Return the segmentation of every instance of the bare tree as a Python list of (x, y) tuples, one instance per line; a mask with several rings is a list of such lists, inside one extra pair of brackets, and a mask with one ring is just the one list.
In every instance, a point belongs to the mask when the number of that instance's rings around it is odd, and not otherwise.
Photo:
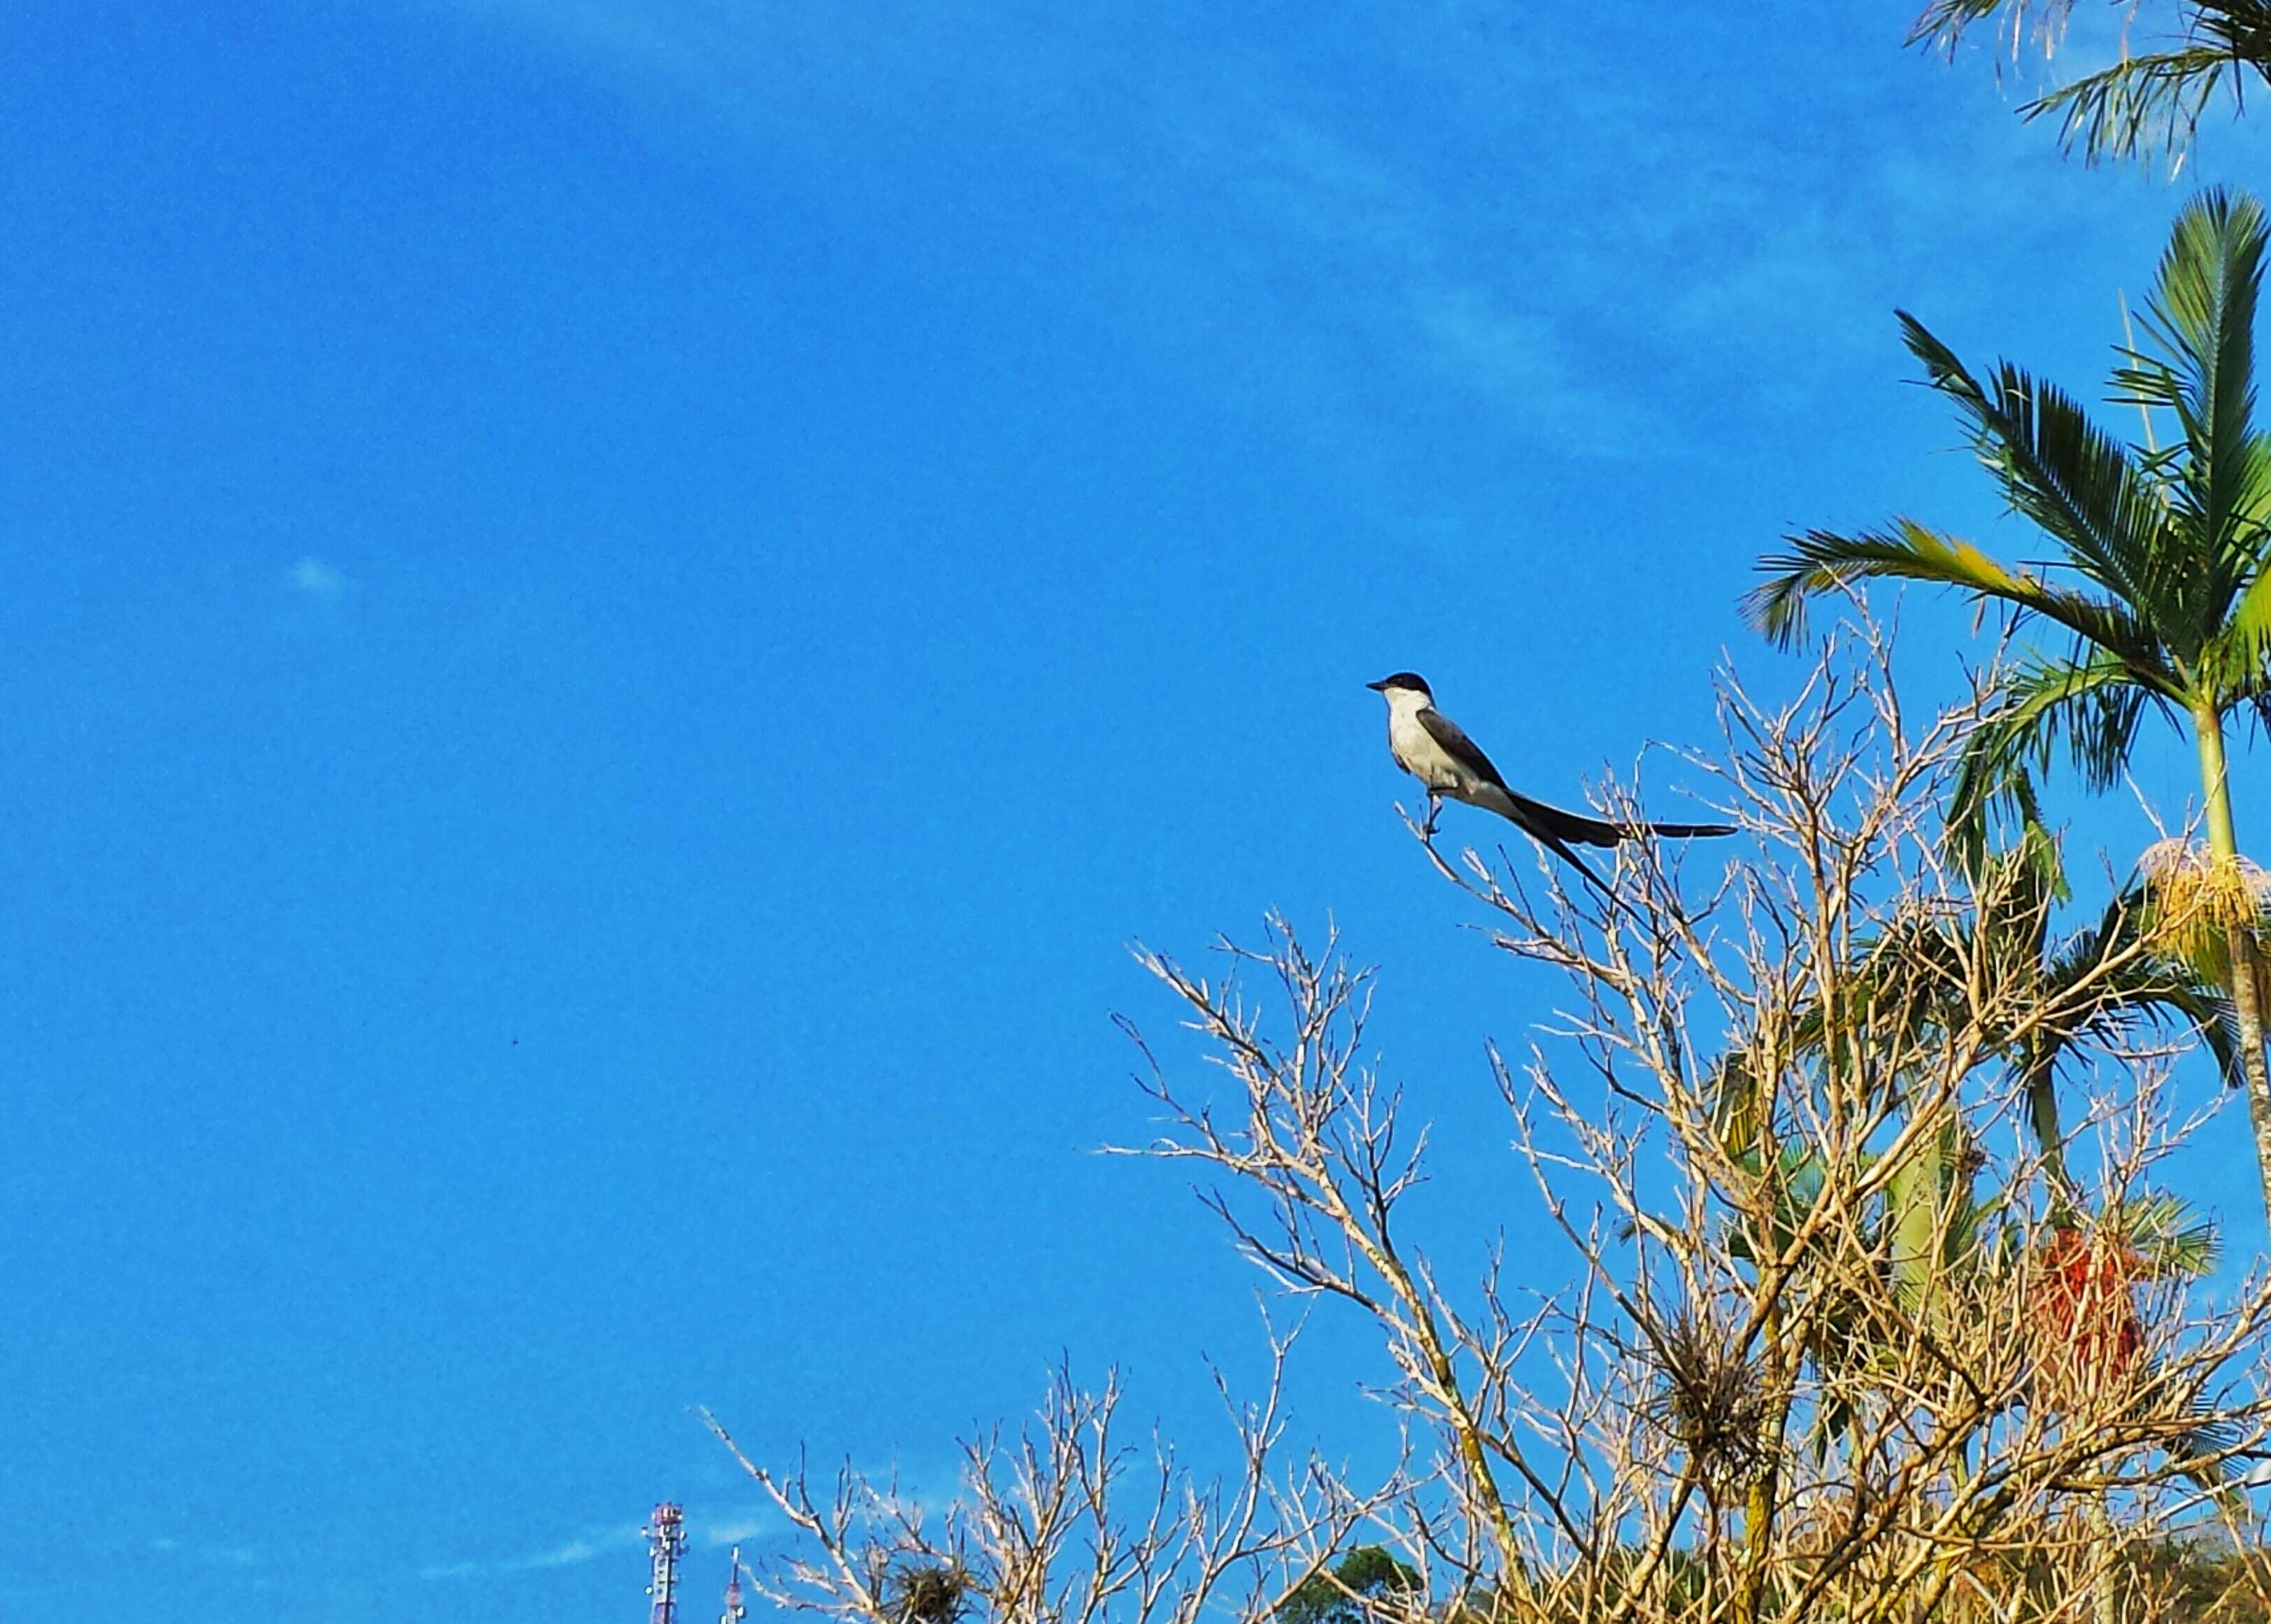
[[(2248, 1551), (2251, 1508), (2231, 1470), (2264, 1444), (2271, 1285), (2261, 1271), (2215, 1300), (2198, 1285), (2198, 1233), (2156, 1180), (2192, 1124), (2171, 1118), (2167, 1039), (2107, 1015), (2151, 933), (2102, 933), (2053, 980), (1968, 928), (2007, 868), (1952, 866), (1940, 847), (1941, 812), (1977, 703), (1909, 726), (1880, 634), (1867, 624), (1831, 644), (1795, 701), (1765, 708), (1722, 682), (1722, 749), (1684, 760), (1754, 850), (1715, 873), (1683, 873), (1671, 847), (1619, 847), (1607, 897), (1523, 882), (1507, 854), (1445, 853), (1414, 825), (1426, 858), (1481, 909), (1498, 948), (1560, 977), (1561, 1008), (1521, 1057), (1484, 1056), (1537, 1201), (1522, 1219), (1557, 1233), (1573, 1262), (1562, 1289), (1525, 1295), (1491, 1262), (1476, 1281), (1445, 1279), (1408, 1212), (1428, 1162), (1426, 1129), (1366, 1047), (1371, 983), (1329, 940), (1313, 952), (1279, 920), (1211, 977), (1143, 952), (1219, 1069), (1193, 1076), (1142, 1047), (1160, 1134), (1130, 1152), (1190, 1166), (1234, 1240), (1282, 1289), (1375, 1330), (1408, 1449), (1395, 1468), (1360, 1483), (1314, 1451), (1287, 1460), (1281, 1382), (1292, 1341), (1275, 1333), (1263, 1398), (1229, 1406), (1239, 1450), (1227, 1478), (1201, 1482), (1161, 1443), (1135, 1451), (1116, 1433), (1117, 1387), (1083, 1395), (1063, 1375), (1025, 1433), (969, 1441), (959, 1494), (927, 1508), (846, 1471), (830, 1489), (743, 1461), (800, 1536), (765, 1581), (776, 1602), (854, 1623), (1255, 1620), (1374, 1567), (1396, 1583), (1346, 1590), (1356, 1617), (1450, 1624), (2158, 1618), (2178, 1581), (2145, 1558), (2170, 1530), (2228, 1527)], [(2044, 1032), (2089, 1061), (2083, 1139), (2048, 1180), (2024, 1099)], [(2196, 927), (2176, 897), (2159, 913), (2168, 932)], [(1603, 811), (1633, 822), (1633, 798), (1612, 792)]]
[(1014, 1437), (996, 1428), (964, 1440), (957, 1492), (936, 1507), (846, 1466), (822, 1487), (803, 1462), (778, 1473), (753, 1462), (707, 1411), (703, 1419), (795, 1530), (798, 1544), (756, 1573), (757, 1590), (778, 1605), (859, 1624), (949, 1624), (967, 1614), (1009, 1624), (1191, 1624), (1211, 1610), (1256, 1619), (1271, 1613), (1406, 1486), (1396, 1471), (1367, 1494), (1351, 1492), (1337, 1471), (1314, 1455), (1284, 1461), (1283, 1380), (1293, 1336), (1270, 1332), (1270, 1375), (1261, 1399), (1240, 1403), (1217, 1375), (1237, 1446), (1235, 1474), (1208, 1479), (1191, 1472), (1161, 1438), (1142, 1449), (1125, 1440), (1117, 1376), (1088, 1391), (1060, 1368), (1036, 1417)]
[[(1273, 920), (1259, 950), (1224, 946), (1232, 973), (1211, 980), (1147, 954), (1235, 1084), (1223, 1098), (1148, 1070), (1167, 1129), (1145, 1153), (1211, 1167), (1214, 1205), (1243, 1249), (1288, 1289), (1345, 1303), (1377, 1325), (1403, 1403), (1438, 1441), (1437, 1505), (1409, 1501), (1402, 1540), (1435, 1600), (1510, 1620), (2052, 1617), (2118, 1596), (2109, 1515), (2133, 1537), (2235, 1497), (2223, 1471), (2265, 1434), (2260, 1366), (2271, 1295), (2260, 1273), (2230, 1304), (2206, 1306), (2170, 1252), (2182, 1226), (2148, 1181), (2181, 1129), (2165, 1120), (2167, 1054), (2103, 1013), (2152, 941), (2132, 934), (2052, 985), (1999, 953), (1994, 935), (1953, 927), (1998, 901), (1979, 890), (2008, 869), (1960, 870), (1942, 853), (1944, 800), (1978, 704), (1907, 726), (1880, 634), (1867, 625), (1830, 649), (1798, 700), (1770, 711), (1722, 684), (1723, 751), (1688, 762), (1757, 849), (1698, 885), (1672, 847), (1622, 847), (1610, 898), (1562, 890), (1557, 869), (1534, 898), (1504, 854), (1447, 856), (1415, 827), (1435, 868), (1485, 909), (1499, 948), (1562, 975), (1564, 1007), (1522, 1064), (1491, 1061), (1543, 1213), (1580, 1261), (1573, 1285), (1522, 1307), (1495, 1276), (1457, 1288), (1440, 1278), (1401, 1211), (1424, 1173), (1425, 1140), (1364, 1050), (1369, 979)], [(2053, 1222), (2014, 1063), (2043, 1032), (2092, 1036), (2109, 1091), (2093, 1188)], [(1241, 969), (1272, 982), (1281, 1030), (1242, 991)], [(1630, 797), (1610, 795), (1603, 811), (1637, 822)]]

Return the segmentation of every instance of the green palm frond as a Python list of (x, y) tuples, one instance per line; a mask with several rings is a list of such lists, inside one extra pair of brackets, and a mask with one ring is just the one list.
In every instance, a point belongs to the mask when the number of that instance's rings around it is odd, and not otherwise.
[(2173, 226), (2142, 320), (2152, 350), (2133, 353), (2114, 380), (2123, 398), (2171, 409), (2182, 429), (2185, 451), (2176, 487), (2192, 555), (2207, 567), (2190, 617), (2205, 630), (2223, 622), (2236, 594), (2262, 562), (2263, 525), (2271, 509), (2271, 452), (2252, 429), (2257, 392), (2253, 369), (2253, 328), (2266, 253), (2271, 239), (2262, 208), (2254, 199), (2211, 190), (2185, 206)]
[(1771, 577), (1744, 597), (1741, 612), (1767, 636), (1783, 646), (1792, 645), (1804, 635), (1806, 599), (1867, 577), (1906, 578), (1957, 586), (1981, 595), (2000, 598), (2027, 590), (2030, 578), (2014, 575), (1976, 546), (1905, 518), (1897, 518), (1891, 528), (1848, 536), (1817, 529), (1784, 539), (1792, 551), (1761, 557), (1758, 568)]
[(2034, 933), (2036, 951), (2051, 905), (2071, 900), (2071, 890), (2066, 880), (2059, 838), (2043, 822), (2030, 776), (2021, 773), (2008, 792), (2020, 821), (2014, 838), (1998, 857), (1999, 869), (2007, 868), (2011, 878), (2006, 883), (2021, 912), (2037, 922)]
[(2223, 1085), (2235, 1089), (2244, 1086), (2245, 1077), (2237, 1014), (2229, 995), (2221, 986), (2200, 983), (2185, 977), (2175, 976), (2152, 994), (2151, 1009), (2166, 1014), (2168, 1024), (2182, 1022), (2198, 1036), (2214, 1061)]
[(2259, 566), (2239, 595), (2223, 625), (2200, 656), (2201, 674), (2218, 699), (2225, 704), (2260, 699), (2266, 660), (2271, 660), (2271, 568)]
[[(2140, 157), (2156, 150), (2173, 156), (2188, 145), (2205, 108), (2227, 78), (2237, 100), (2249, 75), (2263, 76), (2271, 59), (2271, 0), (2184, 0), (2184, 31), (2167, 39), (2165, 48), (2131, 55), (2126, 48), (2121, 61), (2029, 103), (2021, 111), (2029, 120), (2059, 115), (2062, 145), (2081, 147), (2089, 160)], [(2031, 36), (2047, 56), (2053, 55), (2072, 10), (2072, 0), (1932, 0), (1910, 30), (1909, 43), (1927, 44), (1951, 56), (1968, 31), (1992, 21), (2001, 53), (2015, 56), (2022, 43)]]
[(2012, 1055), (2026, 1098), (2029, 1123), (2050, 1176), (2056, 1212), (2070, 1210), (2074, 1190), (2066, 1166), (2057, 1093), (2059, 1073), (2071, 1050), (2084, 1039), (2117, 1042), (2141, 1024), (2188, 1026), (2209, 1049), (2227, 1083), (2239, 1078), (2237, 1022), (2230, 1000), (2210, 970), (2151, 944), (2156, 933), (2155, 905), (2148, 886), (2134, 883), (2111, 901), (2096, 926), (2075, 934), (2047, 957), (2040, 971), (2041, 1000), (2063, 1013), (2027, 1036)]
[(2245, 434), (2249, 424), (2245, 407), (2252, 396), (2252, 333), (2266, 243), (2266, 221), (2261, 205), (2252, 197), (2211, 188), (2185, 205), (2172, 225), (2170, 242), (2162, 254), (2143, 317), (2158, 355), (2146, 354), (2148, 385), (2163, 389), (2170, 379), (2182, 387), (2176, 398), (2161, 400), (2186, 419), (2187, 436), (2212, 440)]
[(2188, 965), (2179, 973), (2175, 973), (2152, 994), (2151, 1006), (2190, 1025), (2211, 1054), (2227, 1086), (2240, 1087), (2244, 1081), (2237, 1017), (2229, 995), (2220, 984), (2197, 977)]
[(2059, 143), (2070, 150), (2079, 145), (2089, 161), (2141, 157), (2156, 151), (2172, 156), (2190, 144), (2202, 113), (2228, 74), (2237, 94), (2242, 79), (2239, 64), (2224, 48), (2202, 43), (2126, 58), (2025, 105), (2020, 111), (2029, 121), (2050, 114), (2059, 116)]
[[(1786, 1041), (1795, 1054), (1818, 1060), (1830, 1047), (1834, 1034), (1896, 1033), (1910, 1039), (1942, 1016), (1949, 1001), (1962, 985), (1967, 966), (1962, 943), (1944, 920), (1920, 914), (1892, 920), (1883, 930), (1857, 943), (1853, 959), (1826, 992), (1791, 1014)], [(1754, 1154), (1770, 1125), (1761, 1065), (1752, 1047), (1738, 1043), (1721, 1058), (1709, 1076), (1713, 1123), (1731, 1156)]]
[(2125, 606), (2052, 585), (2033, 573), (2014, 573), (1973, 544), (1902, 517), (1888, 528), (1846, 535), (1819, 529), (1784, 538), (1791, 550), (1761, 558), (1759, 569), (1771, 577), (1744, 598), (1741, 611), (1771, 640), (1788, 647), (1804, 636), (1806, 599), (1865, 578), (1898, 578), (1952, 586), (2060, 624), (2088, 644), (2120, 657), (2139, 681), (2173, 695), (2178, 689), (2148, 624)]
[(2237, 1514), (2245, 1515), (2246, 1504), (2235, 1457), (2245, 1439), (2241, 1428), (2228, 1418), (2213, 1416), (2213, 1400), (2200, 1395), (2193, 1401), (2193, 1412), (2200, 1419), (2167, 1441), (2168, 1457), (2195, 1484), (2210, 1491)]
[(2133, 1196), (2106, 1206), (2099, 1221), (2133, 1252), (2146, 1273), (2154, 1278), (2202, 1278), (2215, 1270), (2220, 1243), (2215, 1225), (2179, 1197), (2167, 1192), (2153, 1191)]
[[(1942, 928), (1956, 945), (1951, 991), (1971, 987), (1983, 969), (1999, 980), (2039, 981), (2049, 938), (2050, 920), (2056, 905), (2069, 895), (2057, 837), (2033, 819), (2022, 823), (2014, 837), (1970, 869), (1970, 905), (1968, 917), (1948, 922)], [(2022, 799), (2029, 798), (2026, 773), (2014, 772)]]
[(1952, 399), (1964, 416), (1980, 460), (1996, 474), (2010, 505), (2060, 542), (2081, 571), (2124, 601), (2144, 608), (2158, 622), (2177, 611), (2159, 540), (2166, 527), (2169, 509), (2160, 488), (2133, 460), (2126, 446), (2093, 424), (2085, 410), (2066, 393), (2007, 362), (1999, 363), (1984, 386), (1949, 349), (1907, 311), (1895, 312), (1908, 348), (1925, 366), (1931, 385)]
[(2188, 1026), (2208, 1047), (2227, 1080), (2237, 1077), (2238, 1055), (2236, 1020), (2228, 997), (2212, 968), (2195, 965), (2152, 943), (2156, 930), (2155, 907), (2144, 886), (2133, 885), (2112, 900), (2097, 925), (2072, 937), (2050, 957), (2044, 967), (2044, 989), (2053, 1001), (2066, 1001), (2085, 986), (2089, 990), (2057, 1030), (2046, 1033), (2038, 1061), (2053, 1067), (2073, 1043), (2083, 1038), (2115, 1039), (2141, 1024)]
[(2002, 13), (2007, 28), (2014, 39), (2031, 32), (2051, 40), (2062, 31), (2073, 0), (1932, 0), (1911, 26), (1906, 43), (1914, 45), (1930, 42), (1934, 48), (1952, 52), (1968, 29)]
[(2055, 838), (2037, 825), (2029, 825), (2018, 844), (1990, 858), (1969, 922), (1975, 961), (1984, 957), (1997, 975), (2025, 982), (2024, 1005), (2048, 1012), (2043, 1024), (2012, 1036), (2002, 1050), (2022, 1086), (2031, 1126), (2051, 1177), (2054, 1194), (2070, 1195), (2057, 1098), (2058, 1076), (2070, 1053), (2082, 1042), (2118, 1043), (2141, 1026), (2189, 1028), (2208, 1046), (2227, 1079), (2238, 1075), (2237, 1020), (2214, 966), (2193, 965), (2158, 941), (2156, 907), (2148, 886), (2135, 881), (2111, 902), (2095, 924), (2053, 944), (2048, 933), (2052, 905), (2066, 896)]
[(2183, 428), (2185, 452), (2174, 488), (2185, 533), (2200, 573), (2185, 619), (2197, 630), (2199, 647), (2179, 647), (2220, 701), (2237, 697), (2271, 658), (2271, 585), (2265, 579), (2271, 559), (2271, 443), (2252, 429), (2258, 390), (2253, 372), (2252, 332), (2271, 231), (2260, 204), (2212, 191), (2189, 205), (2179, 216), (2158, 271), (2145, 323), (2151, 352), (2136, 352), (2114, 380), (2126, 399), (2170, 408)]
[(2232, 57), (2262, 71), (2271, 65), (2271, 4), (2265, 0), (2195, 0), (2197, 10), (2195, 26), (2203, 37), (2223, 48)]
[(1976, 893), (1986, 888), (2002, 855), (2016, 846), (2032, 853), (2053, 898), (2063, 903), (2070, 896), (2056, 841), (2044, 822), (2036, 787), (2022, 751), (1977, 752), (1963, 758), (1956, 791), (1951, 797), (1945, 837), (1947, 850)]
[(1754, 1178), (1771, 1178), (1771, 1198), (1762, 1226), (1754, 1214), (1738, 1215), (1726, 1234), (1730, 1255), (1746, 1262), (1757, 1262), (1785, 1254), (1821, 1196), (1827, 1180), (1826, 1168), (1817, 1153), (1795, 1147), (1786, 1147), (1770, 1162), (1755, 1148), (1733, 1158), (1739, 1167)]
[(2007, 673), (2000, 686), (1997, 708), (1975, 729), (1966, 747), (1950, 811), (1950, 824), (1960, 842), (1976, 839), (1989, 810), (2014, 775), (2047, 768), (2060, 744), (2092, 788), (2104, 788), (2118, 781), (2149, 694), (2136, 683), (2133, 668), (2115, 656), (2092, 651), (2078, 660), (2028, 659)]

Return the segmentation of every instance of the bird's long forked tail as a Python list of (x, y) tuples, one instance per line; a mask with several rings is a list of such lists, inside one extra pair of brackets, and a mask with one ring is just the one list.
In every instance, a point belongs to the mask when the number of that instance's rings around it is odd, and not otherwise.
[(1530, 833), (1549, 832), (1557, 842), (1575, 842), (1611, 849), (1627, 840), (1649, 835), (1677, 838), (1706, 838), (1736, 834), (1736, 825), (1719, 823), (1619, 823), (1585, 815), (1569, 812), (1508, 790), (1505, 792), (1511, 808), (1495, 808)]
[(1572, 842), (1612, 849), (1627, 841), (1649, 835), (1674, 838), (1704, 838), (1731, 835), (1739, 831), (1733, 824), (1665, 823), (1619, 823), (1564, 810), (1505, 789), (1507, 805), (1493, 807), (1575, 869), (1603, 897), (1619, 907), (1626, 906), (1609, 883), (1578, 855)]

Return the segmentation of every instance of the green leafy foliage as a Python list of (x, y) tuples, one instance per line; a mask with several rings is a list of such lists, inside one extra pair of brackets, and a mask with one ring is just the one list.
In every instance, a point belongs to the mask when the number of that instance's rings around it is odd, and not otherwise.
[[(2146, 305), (2143, 339), (2122, 351), (2111, 381), (2116, 397), (2147, 413), (2145, 444), (2131, 446), (2099, 427), (2065, 393), (2006, 361), (1979, 378), (1913, 317), (1901, 315), (1907, 346), (1962, 419), (1977, 456), (2013, 510), (2030, 521), (2058, 550), (2049, 567), (2010, 569), (1970, 543), (1910, 518), (1850, 534), (1817, 529), (1788, 538), (1789, 550), (1761, 559), (1767, 579), (1746, 601), (1761, 630), (1785, 644), (1803, 636), (1807, 600), (1878, 577), (1953, 586), (2011, 614), (2015, 629), (2064, 632), (2064, 648), (2031, 649), (1998, 673), (1991, 711), (1971, 735), (1955, 801), (1950, 849), (1967, 864), (1982, 860), (1985, 829), (1999, 813), (2033, 819), (2030, 775), (2047, 770), (2062, 749), (2090, 788), (2106, 789), (2124, 773), (2148, 708), (2187, 725), (2200, 752), (2213, 884), (2199, 892), (2222, 938), (2238, 1062), (2252, 1098), (2260, 1172), (2271, 1201), (2271, 1057), (2265, 1054), (2256, 928), (2237, 856), (2224, 752), (2225, 719), (2236, 711), (2271, 722), (2271, 443), (2257, 422), (2252, 339), (2271, 225), (2254, 198), (2211, 190), (2178, 212)], [(2144, 954), (2141, 981), (2076, 1018), (2085, 1031), (2127, 1001), (2184, 1014), (2222, 1049), (2225, 1024), (2196, 984), (2211, 955)], [(2106, 929), (2148, 930), (2152, 897), (2126, 898)], [(2066, 1038), (2053, 1029), (2030, 1039), (2052, 1062)], [(2155, 413), (2175, 422), (2166, 446), (2150, 427)]]
[(1311, 1575), (1284, 1602), (1274, 1615), (1278, 1624), (1365, 1624), (1386, 1613), (1392, 1615), (1414, 1610), (1421, 1592), (1420, 1575), (1384, 1546), (1368, 1545), (1354, 1547), (1331, 1568)]
[[(2081, 147), (2090, 160), (2141, 157), (2158, 150), (2175, 160), (2189, 145), (2201, 116), (2221, 86), (2239, 104), (2249, 83), (2271, 79), (2271, 4), (2265, 0), (2183, 0), (2159, 9), (2164, 27), (2139, 40), (2161, 48), (2123, 52), (2121, 61), (2058, 88), (2022, 107), (2025, 118), (2057, 115), (2064, 145)], [(1971, 29), (1991, 26), (2014, 49), (2031, 34), (2050, 56), (2063, 33), (2074, 0), (1932, 0), (1915, 23), (1910, 40), (1951, 51)]]
[(2267, 634), (2271, 634), (2271, 447), (2254, 422), (2253, 324), (2269, 232), (2255, 200), (2211, 190), (2187, 205), (2177, 220), (2145, 314), (2145, 347), (2125, 351), (2112, 378), (2117, 396), (2172, 415), (2178, 433), (2168, 449), (2125, 445), (2055, 387), (2005, 361), (1981, 381), (1914, 317), (1901, 313), (1904, 338), (1934, 387), (1959, 410), (1977, 455), (2010, 506), (2056, 543), (2068, 580), (2001, 564), (1972, 543), (1905, 517), (1883, 528), (1848, 533), (1815, 529), (1788, 538), (1789, 550), (1760, 561), (1768, 579), (1746, 599), (1746, 612), (1768, 636), (1786, 644), (1804, 636), (1806, 600), (1873, 577), (1945, 585), (2071, 634), (2070, 653), (2038, 653), (2006, 676), (2005, 708), (1979, 741), (1987, 762), (2044, 755), (2063, 737), (2094, 785), (2118, 775), (2142, 703), (2217, 713), (2264, 696)]

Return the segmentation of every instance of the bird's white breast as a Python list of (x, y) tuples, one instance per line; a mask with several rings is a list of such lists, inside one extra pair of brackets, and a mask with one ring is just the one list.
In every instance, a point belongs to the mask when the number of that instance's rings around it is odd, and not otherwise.
[(1391, 752), (1399, 765), (1433, 790), (1451, 791), (1461, 788), (1468, 776), (1460, 766), (1439, 744), (1418, 719), (1416, 708), (1397, 707), (1390, 709), (1388, 732)]

